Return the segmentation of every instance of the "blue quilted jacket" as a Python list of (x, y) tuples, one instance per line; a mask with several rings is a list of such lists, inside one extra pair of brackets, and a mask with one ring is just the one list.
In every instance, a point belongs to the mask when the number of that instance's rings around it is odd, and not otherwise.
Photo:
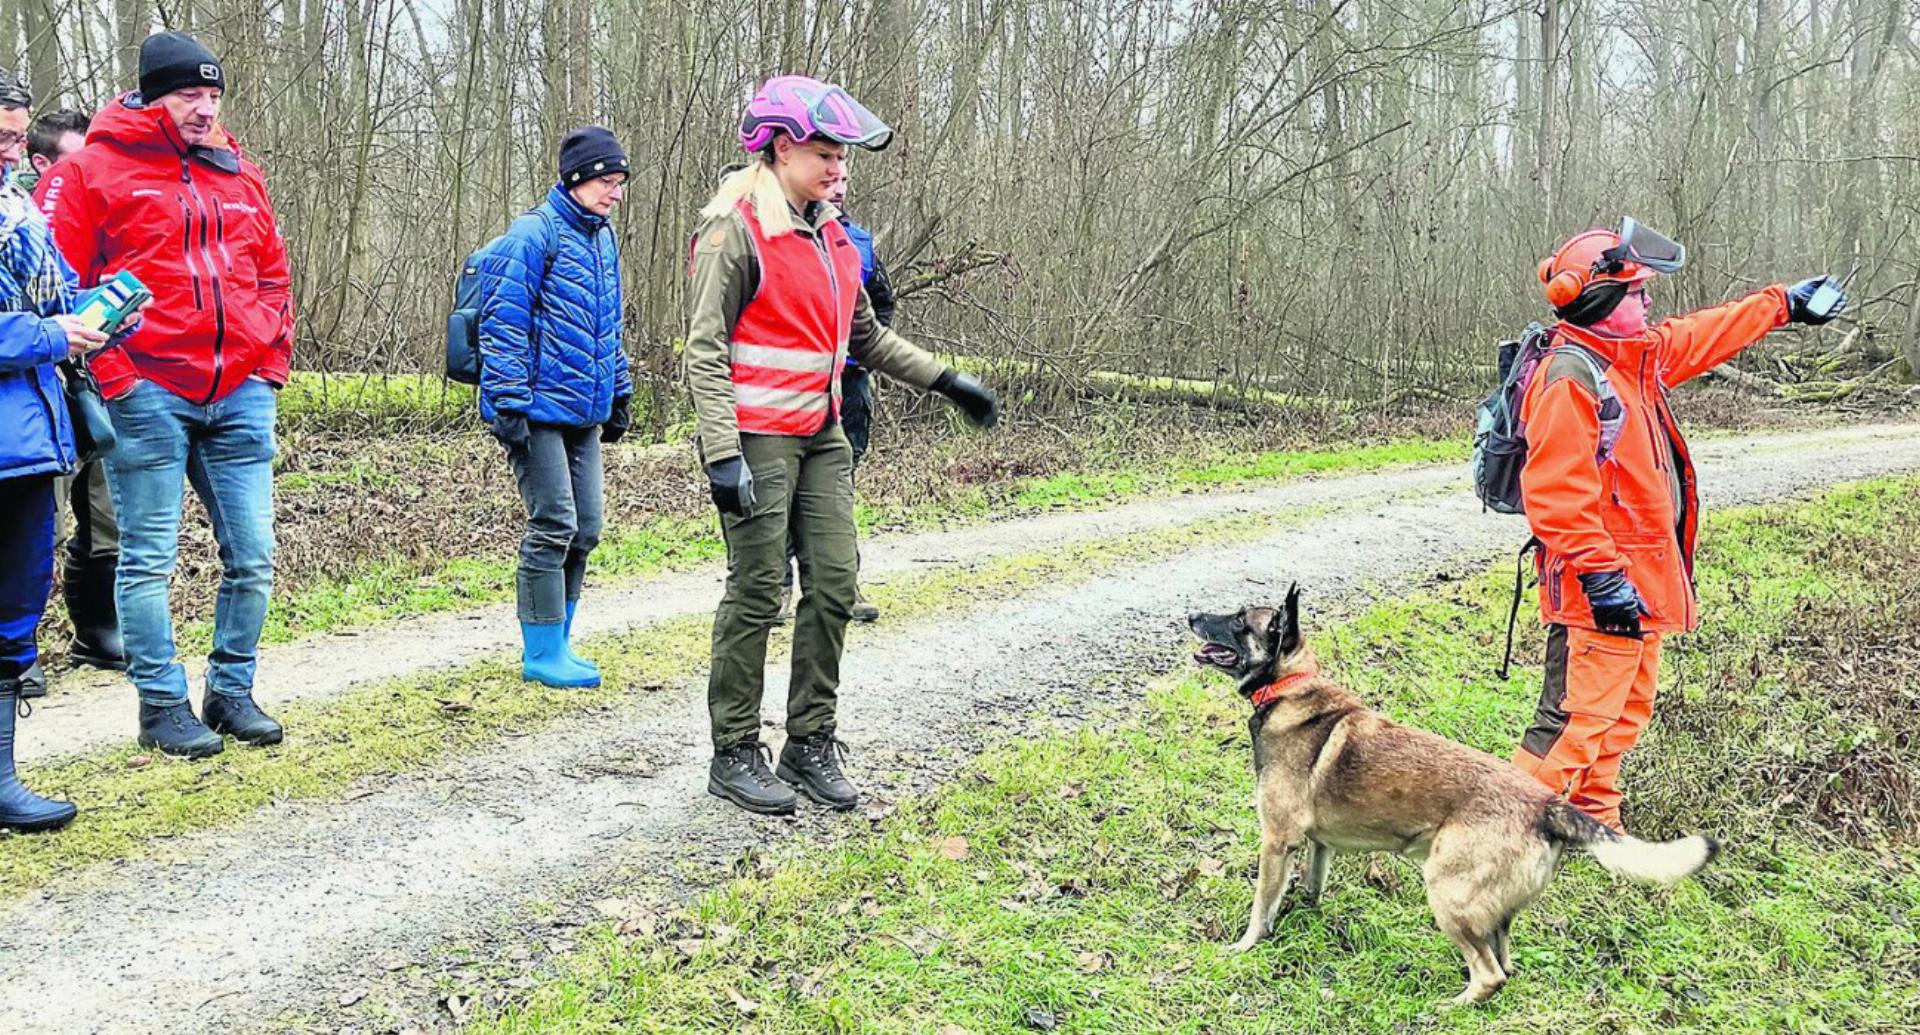
[(62, 387), (53, 365), (68, 356), (66, 336), (55, 323), (28, 312), (0, 312), (0, 430), (0, 479), (71, 472), (75, 464), (75, 449)]
[(481, 417), (490, 422), (501, 412), (523, 413), (531, 422), (580, 427), (607, 422), (614, 397), (633, 394), (632, 378), (622, 343), (622, 284), (614, 232), (605, 219), (583, 209), (564, 188), (555, 185), (539, 208), (515, 221), (504, 237), (481, 258), (482, 296), (479, 331), (483, 359), (480, 392)]

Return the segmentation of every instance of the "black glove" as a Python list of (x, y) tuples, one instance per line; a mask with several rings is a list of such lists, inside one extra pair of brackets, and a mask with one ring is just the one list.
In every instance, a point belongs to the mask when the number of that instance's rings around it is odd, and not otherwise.
[(932, 386), (932, 390), (945, 396), (964, 411), (971, 421), (980, 427), (991, 428), (996, 423), (998, 408), (995, 394), (970, 375), (949, 368), (942, 373)]
[(1825, 324), (1834, 318), (1846, 307), (1846, 297), (1843, 290), (1837, 303), (1823, 315), (1811, 312), (1808, 307), (1816, 291), (1831, 279), (1825, 275), (1800, 281), (1788, 289), (1789, 321), (1814, 326)]
[(1640, 617), (1648, 612), (1636, 589), (1623, 572), (1617, 571), (1580, 574), (1578, 578), (1591, 606), (1593, 612), (1596, 629), (1602, 633), (1639, 639), (1642, 635)]
[(741, 456), (733, 456), (708, 464), (706, 468), (714, 503), (722, 513), (746, 518), (752, 513), (756, 502), (752, 472)]
[(609, 418), (602, 426), (600, 441), (607, 444), (617, 443), (631, 427), (630, 404), (630, 396), (622, 395), (614, 398)]
[(500, 410), (489, 426), (492, 433), (507, 449), (510, 454), (520, 452), (526, 448), (530, 439), (530, 431), (528, 421), (524, 414)]

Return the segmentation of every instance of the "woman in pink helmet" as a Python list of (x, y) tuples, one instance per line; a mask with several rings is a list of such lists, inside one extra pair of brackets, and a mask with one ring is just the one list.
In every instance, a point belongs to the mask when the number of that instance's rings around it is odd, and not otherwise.
[[(844, 171), (849, 146), (881, 151), (893, 132), (842, 89), (805, 76), (780, 76), (761, 85), (742, 117), (738, 138), (753, 160), (726, 177), (705, 207), (693, 242), (685, 373), (697, 420), (697, 441), (728, 548), (728, 580), (714, 621), (708, 704), (715, 750), (708, 791), (753, 812), (784, 815), (795, 809), (795, 788), (833, 809), (852, 809), (859, 793), (839, 768), (846, 746), (836, 737), (836, 704), (844, 631), (855, 601), (856, 549), (852, 509), (851, 450), (839, 421), (842, 370), (849, 355), (871, 369), (950, 398), (976, 425), (991, 426), (998, 412), (994, 394), (970, 376), (958, 373), (876, 321), (862, 285), (860, 256), (827, 198)], [(795, 616), (785, 744), (776, 771), (758, 737), (768, 635), (778, 610), (790, 526), (800, 564), (802, 597)]]

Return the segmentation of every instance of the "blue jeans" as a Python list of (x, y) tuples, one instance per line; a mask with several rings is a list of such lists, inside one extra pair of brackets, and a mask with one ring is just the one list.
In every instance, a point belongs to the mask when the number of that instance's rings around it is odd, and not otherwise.
[(175, 704), (187, 699), (186, 673), (177, 660), (169, 604), (169, 580), (176, 563), (184, 483), (189, 481), (210, 515), (223, 572), (216, 603), (214, 638), (206, 686), (210, 692), (240, 696), (252, 692), (258, 642), (268, 606), (274, 543), (272, 520), (272, 461), (275, 451), (276, 397), (270, 385), (251, 378), (224, 398), (205, 406), (181, 398), (157, 384), (141, 380), (129, 394), (108, 403), (119, 445), (107, 456), (109, 483), (121, 529), (121, 553), (116, 582), (116, 602), (129, 664), (127, 673), (145, 704)]

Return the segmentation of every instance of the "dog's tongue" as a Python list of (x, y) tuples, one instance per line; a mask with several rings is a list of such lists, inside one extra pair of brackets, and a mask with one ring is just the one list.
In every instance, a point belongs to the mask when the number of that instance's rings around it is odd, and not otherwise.
[(1207, 644), (1194, 654), (1194, 658), (1198, 663), (1225, 666), (1229, 666), (1235, 663), (1238, 657), (1237, 653), (1229, 648), (1215, 644)]

